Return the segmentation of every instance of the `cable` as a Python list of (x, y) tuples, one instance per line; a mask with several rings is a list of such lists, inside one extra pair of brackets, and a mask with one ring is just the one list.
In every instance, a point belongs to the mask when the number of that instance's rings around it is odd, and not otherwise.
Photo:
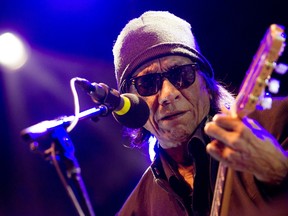
[(75, 83), (77, 79), (77, 77), (70, 79), (70, 86), (74, 100), (74, 118), (71, 123), (67, 128), (66, 130), (67, 132), (71, 132), (75, 127), (77, 124), (79, 120), (79, 116), (80, 110), (79, 100), (75, 85)]

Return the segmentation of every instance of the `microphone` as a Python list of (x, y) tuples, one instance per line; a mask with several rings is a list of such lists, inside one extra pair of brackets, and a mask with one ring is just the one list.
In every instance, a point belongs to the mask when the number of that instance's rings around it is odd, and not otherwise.
[(75, 83), (81, 87), (91, 98), (94, 102), (100, 104), (104, 104), (109, 110), (113, 112), (112, 114), (116, 120), (118, 122), (126, 127), (131, 128), (139, 128), (143, 126), (147, 121), (150, 113), (149, 108), (146, 102), (141, 98), (134, 94), (129, 93), (121, 94), (116, 90), (103, 83), (91, 83), (87, 80), (82, 78), (77, 77)]

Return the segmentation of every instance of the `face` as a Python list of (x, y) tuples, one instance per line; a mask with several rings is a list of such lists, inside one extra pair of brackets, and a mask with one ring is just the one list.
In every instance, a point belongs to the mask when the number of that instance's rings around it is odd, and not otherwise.
[[(150, 110), (150, 115), (148, 120), (144, 127), (154, 135), (158, 140), (162, 148), (167, 149), (179, 146), (189, 141), (191, 135), (197, 126), (208, 113), (210, 108), (209, 95), (205, 82), (197, 70), (196, 75), (195, 82), (186, 88), (181, 89), (177, 88), (166, 78), (163, 79), (162, 87), (156, 94), (148, 96), (140, 96), (137, 91), (134, 85), (131, 85), (130, 92), (137, 94), (147, 102)], [(181, 56), (167, 56), (148, 62), (138, 69), (133, 75), (134, 78), (152, 73), (161, 73), (169, 71), (169, 69), (179, 66), (193, 63), (189, 58)]]

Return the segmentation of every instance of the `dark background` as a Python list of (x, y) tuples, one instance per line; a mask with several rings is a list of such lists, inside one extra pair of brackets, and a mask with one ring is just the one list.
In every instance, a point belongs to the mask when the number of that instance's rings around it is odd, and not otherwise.
[[(113, 72), (112, 46), (119, 32), (130, 19), (138, 16), (146, 10), (168, 10), (190, 22), (203, 54), (209, 59), (215, 70), (217, 80), (226, 83), (229, 89), (236, 93), (264, 34), (270, 24), (275, 23), (288, 27), (287, 3), (283, 0), (266, 1), (266, 0), (219, 1), (211, 0), (186, 1), (180, 0), (123, 0), (119, 1), (99, 0), (40, 0), (0, 0), (0, 32), (11, 31), (19, 34), (30, 47), (30, 58), (26, 65), (16, 72), (10, 73), (4, 68), (0, 68), (0, 167), (0, 215), (77, 215), (75, 210), (63, 187), (54, 167), (41, 156), (30, 152), (28, 144), (21, 139), (20, 130), (45, 120), (50, 120), (62, 115), (72, 115), (74, 111), (73, 100), (69, 84), (70, 79), (76, 76), (83, 77), (96, 82), (104, 82), (115, 88), (116, 84)], [(82, 175), (94, 209), (97, 215), (114, 215), (121, 206), (150, 162), (146, 152), (123, 147), (128, 141), (122, 137), (122, 127), (109, 115), (96, 122), (87, 119), (80, 122), (70, 134), (76, 150), (76, 156), (82, 169)], [(78, 90), (82, 110), (94, 107), (93, 103), (87, 95)], [(280, 94), (287, 95), (287, 75), (281, 77), (282, 81)], [(287, 50), (279, 60), (287, 63)]]

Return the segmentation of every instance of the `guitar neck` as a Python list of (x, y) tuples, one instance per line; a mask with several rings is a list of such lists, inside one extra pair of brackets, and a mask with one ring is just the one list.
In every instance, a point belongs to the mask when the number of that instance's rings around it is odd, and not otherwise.
[(231, 189), (232, 170), (226, 167), (220, 162), (219, 164), (217, 176), (214, 193), (213, 201), (211, 209), (210, 216), (219, 216), (219, 215), (223, 216), (228, 215), (228, 205), (222, 205), (222, 203), (226, 203), (230, 201), (229, 200)]
[(234, 103), (231, 108), (231, 115), (242, 119), (244, 117), (248, 115), (252, 112), (258, 107), (262, 107), (260, 103), (263, 98), (263, 93), (267, 85), (267, 83), (276, 65), (276, 62), (284, 50), (285, 44), (284, 27), (274, 24), (270, 26), (261, 42), (259, 47), (247, 72), (243, 81), (239, 92)]

